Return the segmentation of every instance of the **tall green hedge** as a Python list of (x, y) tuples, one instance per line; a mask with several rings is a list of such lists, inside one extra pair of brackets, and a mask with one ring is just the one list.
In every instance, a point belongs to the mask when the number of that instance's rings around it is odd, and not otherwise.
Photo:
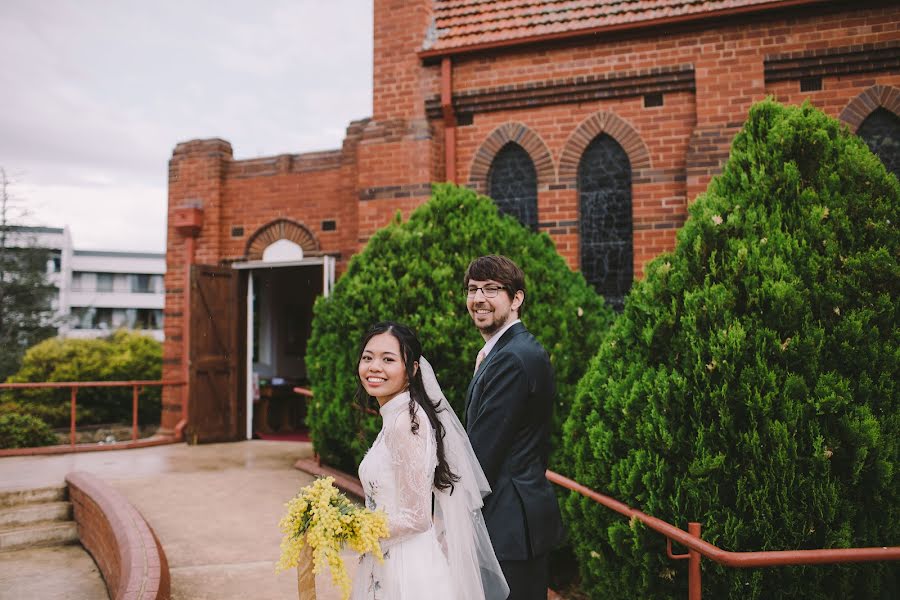
[(327, 462), (353, 472), (380, 427), (380, 421), (352, 408), (356, 381), (358, 341), (370, 326), (380, 320), (391, 319), (407, 323), (416, 330), (429, 360), (433, 364), (445, 393), (457, 412), (462, 413), (465, 392), (472, 375), (474, 358), (483, 343), (466, 310), (463, 276), (469, 261), (483, 254), (502, 253), (516, 261), (526, 273), (526, 297), (522, 320), (549, 351), (556, 372), (559, 391), (558, 417), (560, 425), (577, 383), (612, 319), (612, 312), (580, 275), (570, 270), (546, 234), (533, 234), (509, 216), (500, 216), (493, 201), (466, 189), (444, 184), (434, 185), (432, 199), (414, 211), (406, 223), (398, 219), (375, 234), (362, 252), (352, 257), (346, 273), (338, 280), (330, 297), (317, 300), (307, 360), (314, 395), (307, 418), (317, 450)]
[[(99, 339), (51, 338), (33, 346), (26, 351), (19, 371), (7, 378), (10, 383), (39, 382), (159, 380), (161, 376), (162, 358), (162, 344), (154, 339), (141, 333), (119, 330), (108, 337)], [(0, 412), (15, 412), (37, 416), (54, 427), (68, 426), (70, 417), (69, 389), (37, 389), (33, 390), (8, 390), (0, 396), (3, 401)], [(84, 388), (79, 390), (77, 420), (79, 425), (122, 423), (130, 423), (132, 419), (132, 388)], [(143, 390), (139, 397), (139, 424), (159, 424), (161, 406), (160, 389), (155, 387)]]
[[(693, 204), (674, 251), (656, 258), (626, 300), (624, 312), (610, 331), (580, 384), (564, 432), (571, 473), (579, 481), (685, 529), (689, 521), (702, 522), (704, 539), (730, 551), (809, 549), (900, 544), (900, 408), (898, 404), (900, 313), (900, 186), (865, 145), (835, 120), (808, 105), (788, 108), (767, 100), (753, 107), (722, 172)], [(593, 598), (654, 599), (686, 597), (686, 565), (666, 558), (664, 537), (572, 493), (564, 503), (585, 586)], [(704, 560), (703, 597), (753, 599), (898, 598), (897, 564), (726, 569)]]

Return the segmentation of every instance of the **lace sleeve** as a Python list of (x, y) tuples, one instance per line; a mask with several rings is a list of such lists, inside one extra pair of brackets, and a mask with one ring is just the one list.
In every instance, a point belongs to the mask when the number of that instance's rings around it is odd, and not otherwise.
[(426, 531), (431, 527), (432, 492), (434, 473), (434, 446), (432, 440), (432, 430), (425, 414), (421, 411), (417, 412), (418, 431), (414, 434), (411, 430), (411, 419), (408, 411), (404, 409), (385, 432), (385, 443), (391, 458), (391, 468), (396, 488), (396, 505), (393, 510), (388, 510), (388, 522), (390, 537), (382, 543), (382, 548), (386, 549), (406, 537)]

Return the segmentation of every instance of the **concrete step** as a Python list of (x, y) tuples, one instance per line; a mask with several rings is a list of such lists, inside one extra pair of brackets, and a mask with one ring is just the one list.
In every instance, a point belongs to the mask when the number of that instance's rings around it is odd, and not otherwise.
[(0, 529), (5, 528), (19, 527), (43, 521), (72, 521), (72, 506), (70, 502), (58, 501), (52, 502), (23, 504), (7, 508), (0, 509)]
[(43, 521), (23, 527), (0, 528), (0, 552), (30, 548), (79, 543), (77, 524), (73, 521), (63, 522), (55, 521)]
[(0, 491), (0, 509), (26, 504), (31, 504), (62, 501), (67, 499), (67, 487), (64, 485), (40, 488)]

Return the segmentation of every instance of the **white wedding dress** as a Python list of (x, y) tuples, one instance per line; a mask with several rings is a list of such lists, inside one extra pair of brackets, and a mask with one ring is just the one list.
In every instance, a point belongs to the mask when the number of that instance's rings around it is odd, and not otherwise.
[(383, 420), (380, 433), (360, 464), (359, 475), (365, 494), (366, 506), (372, 510), (383, 510), (387, 513), (390, 537), (380, 543), (385, 557), (383, 564), (368, 553), (360, 557), (353, 583), (351, 600), (458, 600), (451, 577), (448, 559), (437, 536), (432, 517), (432, 499), (434, 472), (437, 462), (435, 434), (427, 416), (419, 405), (415, 404), (418, 431), (414, 434), (411, 430), (408, 391), (396, 396), (379, 409)]

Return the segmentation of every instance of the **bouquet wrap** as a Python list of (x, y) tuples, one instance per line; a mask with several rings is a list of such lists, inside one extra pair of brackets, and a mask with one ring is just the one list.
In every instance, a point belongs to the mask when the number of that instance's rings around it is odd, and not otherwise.
[(297, 565), (298, 581), (298, 590), (299, 600), (317, 600), (316, 586), (312, 549), (308, 542), (301, 550)]
[(350, 598), (351, 583), (340, 552), (347, 546), (359, 554), (370, 553), (378, 559), (383, 560), (379, 539), (388, 537), (387, 517), (383, 511), (372, 511), (353, 503), (342, 493), (333, 486), (333, 477), (325, 477), (317, 480), (304, 488), (286, 504), (287, 511), (278, 525), (284, 535), (281, 544), (281, 556), (276, 566), (277, 571), (297, 567), (298, 591), (301, 600), (312, 600), (316, 598), (315, 575), (328, 566), (334, 585), (340, 590), (342, 599)]

